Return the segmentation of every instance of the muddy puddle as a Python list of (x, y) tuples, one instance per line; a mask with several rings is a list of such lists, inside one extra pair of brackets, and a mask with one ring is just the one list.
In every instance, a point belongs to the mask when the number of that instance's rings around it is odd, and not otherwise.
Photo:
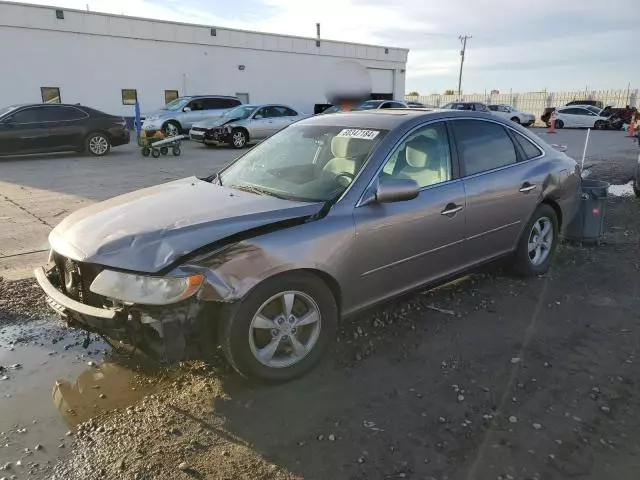
[[(0, 477), (34, 478), (68, 451), (74, 440), (74, 426), (108, 411), (132, 405), (150, 391), (145, 381), (138, 378), (133, 365), (128, 365), (118, 356), (113, 354), (112, 349), (98, 337), (78, 330), (70, 329), (53, 319), (44, 319), (0, 327)], [(10, 463), (6, 470), (1, 469)]]

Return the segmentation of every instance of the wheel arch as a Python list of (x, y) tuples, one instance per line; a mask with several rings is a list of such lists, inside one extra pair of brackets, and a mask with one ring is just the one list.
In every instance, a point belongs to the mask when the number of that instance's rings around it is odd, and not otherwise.
[(555, 212), (558, 220), (558, 228), (559, 232), (562, 228), (563, 224), (563, 216), (561, 207), (559, 205), (554, 199), (547, 197), (540, 202), (540, 206), (541, 205), (545, 204), (550, 206)]
[(232, 128), (232, 132), (236, 130), (239, 130), (244, 132), (244, 133), (247, 137), (247, 141), (248, 143), (251, 139), (251, 136), (247, 128), (243, 126), (235, 126)]

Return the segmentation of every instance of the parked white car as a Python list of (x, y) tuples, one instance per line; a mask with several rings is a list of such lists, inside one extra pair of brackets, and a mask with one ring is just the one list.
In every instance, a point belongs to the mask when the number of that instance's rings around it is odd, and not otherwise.
[(493, 104), (488, 106), (491, 113), (506, 120), (510, 120), (516, 123), (522, 124), (524, 126), (531, 126), (535, 121), (535, 116), (532, 114), (520, 111), (516, 108), (512, 106), (504, 104)]
[(571, 106), (560, 107), (556, 109), (556, 128), (583, 128), (606, 129), (609, 127), (610, 123), (607, 116), (601, 116), (599, 111), (594, 107), (588, 106), (580, 106), (575, 105)]

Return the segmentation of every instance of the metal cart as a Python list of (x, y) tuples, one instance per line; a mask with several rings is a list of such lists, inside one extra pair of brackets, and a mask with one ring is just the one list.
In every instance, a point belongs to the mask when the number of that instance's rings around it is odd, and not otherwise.
[(173, 156), (181, 156), (181, 145), (182, 141), (188, 138), (186, 135), (179, 135), (166, 138), (156, 137), (147, 137), (141, 136), (138, 141), (138, 143), (141, 148), (141, 152), (144, 157), (152, 156), (154, 158), (158, 158), (162, 155), (168, 155), (170, 148)]

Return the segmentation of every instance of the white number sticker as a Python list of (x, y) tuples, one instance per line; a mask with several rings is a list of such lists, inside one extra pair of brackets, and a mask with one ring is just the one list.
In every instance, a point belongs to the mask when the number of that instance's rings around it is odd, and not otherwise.
[(358, 129), (344, 129), (336, 136), (340, 137), (357, 138), (362, 139), (371, 140), (375, 139), (380, 132), (379, 131)]

